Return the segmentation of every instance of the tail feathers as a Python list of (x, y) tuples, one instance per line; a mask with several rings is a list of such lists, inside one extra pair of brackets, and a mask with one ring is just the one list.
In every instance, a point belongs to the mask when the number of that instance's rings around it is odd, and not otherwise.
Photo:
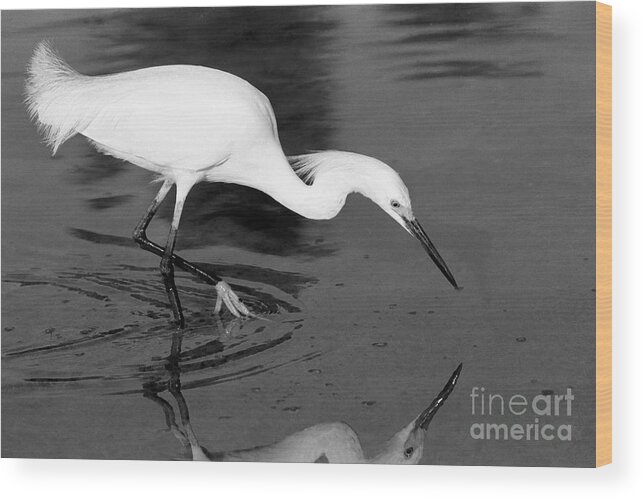
[(26, 102), (31, 118), (37, 122), (46, 142), (52, 149), (54, 154), (62, 143), (86, 127), (91, 118), (91, 114), (83, 95), (86, 81), (91, 78), (78, 73), (60, 58), (48, 42), (44, 41), (36, 46), (28, 67), (26, 85)]

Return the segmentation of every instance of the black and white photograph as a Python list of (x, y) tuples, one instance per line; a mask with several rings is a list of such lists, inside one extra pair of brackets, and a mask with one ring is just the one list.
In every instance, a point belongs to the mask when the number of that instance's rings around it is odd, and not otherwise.
[(602, 31), (597, 2), (564, 2), (302, 5), (2, 10), (2, 325), (2, 458), (539, 467), (591, 468), (611, 462), (611, 359), (611, 330), (611, 185), (600, 168), (600, 125), (600, 44), (612, 42)]

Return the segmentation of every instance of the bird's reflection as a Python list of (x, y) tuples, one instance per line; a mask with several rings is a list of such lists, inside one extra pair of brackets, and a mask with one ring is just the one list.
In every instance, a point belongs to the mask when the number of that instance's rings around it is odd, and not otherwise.
[[(433, 418), (455, 387), (461, 372), (462, 364), (458, 366), (440, 392), (433, 400), (430, 405), (395, 434), (380, 447), (380, 451), (370, 458), (366, 457), (357, 434), (348, 424), (342, 422), (324, 423), (314, 425), (292, 434), (278, 442), (268, 445), (245, 449), (220, 452), (212, 452), (200, 444), (191, 424), (188, 405), (181, 389), (181, 369), (180, 362), (183, 331), (178, 331), (173, 335), (170, 354), (167, 358), (166, 368), (169, 375), (167, 379), (150, 381), (143, 386), (144, 397), (158, 404), (162, 409), (167, 427), (180, 443), (185, 454), (193, 461), (291, 462), (333, 463), (418, 464), (423, 456), (426, 431)], [(174, 405), (160, 395), (166, 391), (173, 400), (179, 413), (178, 421)]]

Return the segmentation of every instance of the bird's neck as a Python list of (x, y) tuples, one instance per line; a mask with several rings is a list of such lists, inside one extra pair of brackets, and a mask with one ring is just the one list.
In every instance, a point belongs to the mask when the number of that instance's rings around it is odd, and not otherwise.
[(321, 176), (315, 180), (312, 185), (307, 185), (288, 167), (264, 182), (261, 189), (287, 208), (306, 218), (321, 220), (334, 218), (344, 206), (347, 195), (353, 191), (350, 185), (341, 178), (333, 178)]
[(328, 182), (323, 179), (315, 181), (312, 185), (307, 185), (300, 181), (303, 186), (299, 189), (290, 193), (291, 198), (294, 202), (290, 207), (287, 200), (283, 204), (299, 214), (310, 219), (325, 220), (333, 218), (339, 213), (345, 204), (346, 198), (352, 189), (339, 181), (335, 182)]
[(282, 462), (320, 462), (354, 464), (365, 462), (363, 452), (357, 436), (349, 426), (343, 423), (321, 423), (297, 432), (274, 444), (257, 448), (223, 453), (223, 461)]

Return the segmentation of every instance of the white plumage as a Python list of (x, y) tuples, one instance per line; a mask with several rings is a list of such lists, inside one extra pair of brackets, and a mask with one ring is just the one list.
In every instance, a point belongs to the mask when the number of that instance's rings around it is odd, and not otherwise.
[(31, 117), (37, 121), (46, 142), (52, 149), (54, 154), (62, 143), (86, 127), (96, 115), (101, 102), (88, 98), (86, 90), (91, 79), (79, 74), (56, 55), (48, 44), (43, 42), (36, 47), (28, 68), (28, 77), (26, 87), (26, 100)]
[(163, 408), (169, 428), (189, 453), (193, 461), (215, 461), (325, 463), (357, 464), (362, 463), (411, 465), (418, 464), (423, 457), (426, 432), (436, 413), (443, 405), (456, 386), (462, 370), (461, 363), (452, 374), (445, 385), (428, 407), (385, 442), (378, 452), (369, 458), (366, 457), (357, 434), (347, 423), (339, 422), (317, 424), (290, 435), (278, 442), (268, 445), (234, 451), (220, 452), (211, 452), (201, 445), (192, 427), (187, 402), (178, 387), (179, 371), (177, 367), (169, 389), (179, 409), (181, 426), (177, 422), (174, 410), (170, 404), (156, 393), (146, 393), (146, 397), (157, 403)]
[(155, 67), (111, 75), (90, 77), (81, 75), (60, 59), (48, 44), (42, 43), (36, 48), (28, 70), (27, 99), (30, 111), (44, 130), (46, 142), (56, 151), (61, 144), (76, 133), (86, 136), (101, 150), (145, 168), (164, 174), (176, 169), (197, 172), (205, 170), (223, 161), (233, 152), (240, 153), (246, 148), (256, 148), (257, 140), (269, 143), (278, 141), (273, 111), (266, 97), (244, 80), (225, 72), (199, 66), (176, 65)]
[[(335, 151), (327, 151), (286, 158), (280, 145), (274, 113), (267, 97), (246, 81), (228, 73), (207, 67), (183, 65), (161, 66), (102, 76), (86, 76), (77, 72), (61, 59), (48, 44), (43, 42), (36, 47), (28, 68), (26, 100), (30, 114), (40, 127), (46, 142), (55, 153), (64, 142), (76, 134), (82, 134), (101, 152), (122, 159), (160, 175), (164, 184), (147, 214), (137, 228), (135, 238), (142, 247), (163, 257), (161, 267), (177, 322), (183, 323), (172, 270), (174, 263), (208, 280), (201, 270), (173, 254), (174, 241), (185, 199), (193, 185), (201, 181), (236, 183), (261, 190), (291, 210), (311, 219), (333, 218), (342, 208), (349, 193), (358, 192), (370, 198), (408, 231), (420, 240), (431, 257), (455, 288), (455, 280), (413, 215), (408, 190), (396, 172), (381, 161), (360, 154)], [(163, 251), (145, 237), (145, 230), (160, 203), (173, 185), (177, 188), (175, 211), (168, 243)], [(229, 287), (216, 275), (209, 282), (217, 282), (218, 308), (223, 302), (235, 316), (250, 314)]]

